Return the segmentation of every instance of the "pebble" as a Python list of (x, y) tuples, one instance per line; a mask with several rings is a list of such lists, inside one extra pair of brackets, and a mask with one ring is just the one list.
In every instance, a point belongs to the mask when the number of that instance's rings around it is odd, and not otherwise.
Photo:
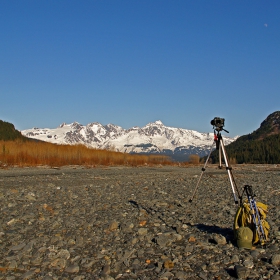
[(239, 259), (240, 260), (238, 255), (234, 254), (236, 255), (233, 255), (231, 258), (231, 262), (234, 263), (239, 263)]
[[(232, 225), (236, 210), (226, 172), (212, 165), (206, 170), (193, 201), (189, 202), (201, 171), (200, 167), (107, 167), (89, 168), (77, 167), (47, 168), (20, 168), (0, 169), (0, 280), (30, 279), (45, 280), (71, 279), (75, 280), (98, 279), (104, 280), (149, 279), (176, 279), (180, 280), (191, 279), (252, 279), (280, 279), (279, 228), (280, 213), (279, 198), (276, 192), (280, 189), (279, 180), (279, 171), (273, 171), (261, 165), (240, 165), (232, 169), (238, 186), (248, 184), (253, 186), (257, 193), (256, 199), (269, 205), (268, 220), (272, 227), (267, 245), (250, 250), (238, 248), (233, 237)], [(262, 187), (260, 192), (257, 186)]]
[(225, 245), (227, 242), (225, 237), (221, 235), (217, 234), (214, 234), (213, 239), (214, 240), (216, 244), (221, 245)]
[(142, 228), (138, 229), (138, 234), (141, 235), (146, 235), (148, 233), (148, 229), (146, 228)]
[(251, 250), (251, 252), (250, 253), (253, 259), (253, 260), (257, 262), (260, 255), (260, 251), (258, 250)]
[(79, 266), (77, 265), (72, 265), (68, 267), (66, 267), (65, 272), (71, 273), (75, 273), (79, 272)]
[(276, 254), (272, 256), (271, 263), (276, 266), (279, 266), (280, 264), (280, 254)]
[(245, 260), (243, 263), (244, 266), (248, 268), (253, 268), (254, 267), (254, 263), (250, 260)]
[(240, 265), (236, 265), (235, 268), (236, 277), (239, 279), (245, 279), (249, 276), (250, 272), (250, 270), (249, 269), (245, 267)]

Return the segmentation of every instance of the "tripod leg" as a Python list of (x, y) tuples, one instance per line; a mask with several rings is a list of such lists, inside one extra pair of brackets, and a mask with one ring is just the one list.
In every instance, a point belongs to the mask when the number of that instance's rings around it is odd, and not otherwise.
[(220, 144), (221, 138), (219, 141), (219, 164), (218, 168), (221, 169), (222, 169), (222, 156), (221, 155), (222, 151), (220, 150), (222, 150), (222, 146)]
[(229, 178), (233, 193), (234, 199), (236, 204), (238, 204), (238, 199), (236, 193), (237, 190), (238, 196), (240, 199), (240, 195), (237, 187), (235, 183), (231, 169), (231, 167), (229, 167), (229, 163), (225, 149), (222, 137), (220, 140), (220, 144), (223, 154), (225, 163)]
[(202, 177), (203, 174), (206, 169), (207, 164), (209, 160), (211, 154), (215, 144), (215, 141), (214, 141), (210, 151), (203, 167), (198, 181), (192, 196), (190, 200), (189, 201), (189, 202), (193, 202), (192, 201), (198, 188), (198, 186)]

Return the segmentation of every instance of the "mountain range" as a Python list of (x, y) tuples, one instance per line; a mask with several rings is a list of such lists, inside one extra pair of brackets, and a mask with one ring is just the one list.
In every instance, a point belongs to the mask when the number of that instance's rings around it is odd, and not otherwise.
[[(162, 154), (167, 155), (177, 161), (187, 161), (190, 154), (196, 154), (201, 157), (208, 154), (213, 144), (214, 133), (202, 133), (192, 130), (165, 126), (160, 120), (148, 124), (141, 128), (137, 126), (127, 129), (121, 127), (113, 124), (102, 125), (101, 123), (95, 122), (84, 125), (77, 122), (69, 124), (63, 123), (58, 127), (53, 129), (45, 128), (34, 128), (21, 131), (24, 136), (35, 139), (58, 144), (82, 144), (92, 148), (105, 149), (129, 153), (156, 154)], [(232, 138), (224, 136), (224, 142), (226, 146), (235, 140), (239, 137)]]

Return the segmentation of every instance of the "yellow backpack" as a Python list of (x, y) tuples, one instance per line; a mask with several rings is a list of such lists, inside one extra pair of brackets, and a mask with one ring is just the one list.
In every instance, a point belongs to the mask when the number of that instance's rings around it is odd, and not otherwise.
[[(239, 227), (248, 227), (252, 230), (253, 234), (253, 239), (252, 244), (257, 244), (259, 241), (263, 246), (268, 237), (270, 227), (267, 221), (266, 222), (266, 218), (268, 211), (268, 207), (267, 205), (260, 202), (256, 202), (256, 205), (259, 213), (260, 219), (260, 224), (262, 225), (264, 236), (266, 238), (260, 238), (259, 234), (257, 232), (257, 228), (255, 224), (252, 216), (252, 212), (250, 206), (250, 204), (247, 199), (237, 210), (234, 220), (234, 236), (236, 239), (236, 233)], [(257, 224), (258, 223), (258, 219), (257, 215), (255, 215), (256, 219)]]

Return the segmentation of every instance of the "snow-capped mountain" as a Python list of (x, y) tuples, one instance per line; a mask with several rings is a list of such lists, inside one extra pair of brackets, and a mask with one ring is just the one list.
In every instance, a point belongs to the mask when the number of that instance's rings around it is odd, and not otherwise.
[[(91, 123), (85, 126), (76, 122), (69, 124), (63, 123), (58, 128), (52, 129), (44, 128), (46, 129), (34, 128), (21, 131), (23, 135), (31, 138), (59, 144), (83, 144), (89, 147), (104, 149), (109, 149), (122, 152), (133, 153), (151, 153), (166, 154), (178, 160), (186, 160), (189, 154), (197, 154), (201, 156), (208, 154), (213, 144), (214, 133), (202, 133), (192, 130), (170, 127), (165, 126), (161, 121), (156, 121), (141, 128), (136, 126), (129, 129), (123, 129), (122, 127), (111, 124), (103, 125), (97, 122)], [(234, 141), (238, 137), (231, 138), (223, 136), (224, 144), (226, 145)]]

